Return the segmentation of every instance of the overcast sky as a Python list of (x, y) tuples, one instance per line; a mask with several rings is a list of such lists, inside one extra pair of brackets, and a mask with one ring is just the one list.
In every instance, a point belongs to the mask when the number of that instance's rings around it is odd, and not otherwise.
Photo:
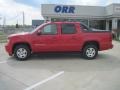
[(22, 22), (22, 12), (26, 13), (25, 14), (25, 24), (27, 24), (31, 25), (31, 20), (34, 19), (43, 19), (43, 17), (41, 15), (41, 4), (61, 4), (76, 5), (86, 5), (99, 6), (103, 6), (113, 3), (120, 3), (120, 0), (0, 0), (0, 25), (3, 24), (3, 19), (5, 16), (6, 20), (6, 24), (16, 24), (18, 21), (18, 24), (21, 24)]

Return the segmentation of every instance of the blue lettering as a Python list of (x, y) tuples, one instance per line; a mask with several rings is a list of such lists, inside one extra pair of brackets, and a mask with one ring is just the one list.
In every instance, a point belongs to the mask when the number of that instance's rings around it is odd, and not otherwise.
[(61, 6), (56, 6), (54, 10), (56, 13), (59, 13), (61, 10), (62, 9)]
[(61, 13), (59, 12), (64, 13), (74, 13), (75, 9), (75, 7), (71, 6), (56, 6), (54, 9), (54, 11), (57, 13)]
[(70, 9), (66, 6), (63, 6), (62, 13), (68, 13), (68, 9)]
[(75, 7), (72, 7), (72, 5), (69, 9), (69, 13), (74, 13)]

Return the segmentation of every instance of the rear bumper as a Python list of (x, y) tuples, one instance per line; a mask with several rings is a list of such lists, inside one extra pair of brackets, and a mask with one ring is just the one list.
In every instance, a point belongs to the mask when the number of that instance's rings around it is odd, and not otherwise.
[(108, 45), (108, 49), (112, 49), (113, 48), (113, 44), (109, 44), (111, 45)]
[(101, 46), (100, 51), (105, 50), (112, 49), (113, 48), (113, 44), (108, 44), (106, 45), (102, 45), (102, 48)]
[(110, 49), (114, 48), (113, 47), (113, 44), (112, 44)]

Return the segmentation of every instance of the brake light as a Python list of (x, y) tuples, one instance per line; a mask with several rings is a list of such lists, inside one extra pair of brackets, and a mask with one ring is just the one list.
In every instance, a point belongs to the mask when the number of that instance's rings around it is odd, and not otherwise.
[(110, 33), (109, 36), (109, 41), (112, 41), (112, 33)]

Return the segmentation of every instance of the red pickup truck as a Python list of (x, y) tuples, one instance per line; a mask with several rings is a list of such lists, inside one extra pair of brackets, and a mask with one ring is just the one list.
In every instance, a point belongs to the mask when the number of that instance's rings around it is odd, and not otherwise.
[(49, 22), (41, 25), (31, 32), (10, 35), (8, 38), (8, 42), (5, 46), (6, 51), (8, 52), (10, 56), (14, 55), (18, 60), (26, 60), (30, 55), (34, 53), (53, 52), (82, 52), (82, 56), (87, 59), (94, 59), (98, 55), (98, 51), (106, 50), (109, 49), (113, 48), (112, 41), (112, 35), (110, 31), (94, 31), (83, 24), (79, 22)]

